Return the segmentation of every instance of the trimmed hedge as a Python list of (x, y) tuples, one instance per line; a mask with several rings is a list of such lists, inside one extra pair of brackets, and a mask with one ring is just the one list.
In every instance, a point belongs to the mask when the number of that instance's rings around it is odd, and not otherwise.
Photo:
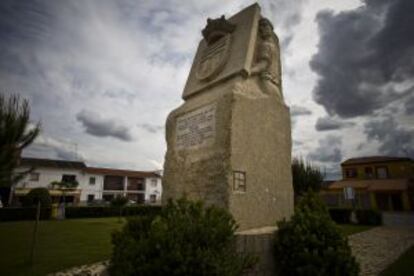
[(357, 209), (356, 212), (356, 216), (358, 223), (358, 224), (369, 225), (381, 225), (382, 223), (382, 215), (380, 211), (369, 209)]
[(330, 216), (332, 220), (339, 224), (349, 224), (350, 222), (351, 215), (352, 211), (352, 209), (346, 208), (330, 208), (329, 211)]
[[(70, 207), (66, 207), (65, 214), (66, 218), (88, 218), (107, 217), (120, 216), (119, 207), (98, 206), (76, 207), (72, 206)], [(158, 206), (128, 206), (123, 208), (122, 215), (125, 216), (134, 216), (138, 215), (139, 216), (150, 215), (154, 216), (160, 213), (162, 207)]]
[[(382, 215), (379, 211), (371, 209), (355, 209), (355, 213), (358, 224), (363, 225), (382, 225)], [(351, 223), (351, 217), (352, 209), (348, 208), (330, 208), (329, 213), (332, 220), (339, 224), (347, 224)]]
[[(119, 207), (96, 206), (88, 207), (79, 207), (67, 206), (65, 209), (65, 218), (88, 218), (111, 217), (120, 216)], [(0, 208), (0, 221), (8, 221), (31, 220), (35, 220), (36, 216), (36, 207), (11, 207), (7, 208)], [(161, 206), (128, 206), (123, 208), (122, 216), (142, 216), (146, 215), (155, 216), (161, 212)], [(51, 215), (51, 208), (41, 208), (40, 219), (45, 220), (50, 219)]]
[[(31, 220), (35, 220), (36, 218), (36, 214), (37, 208), (35, 207), (27, 207), (23, 208), (19, 207), (18, 208), (12, 207), (8, 207), (6, 208), (0, 208), (0, 221), (10, 221)], [(41, 220), (45, 220), (50, 219), (51, 215), (51, 208), (41, 208), (40, 217)]]

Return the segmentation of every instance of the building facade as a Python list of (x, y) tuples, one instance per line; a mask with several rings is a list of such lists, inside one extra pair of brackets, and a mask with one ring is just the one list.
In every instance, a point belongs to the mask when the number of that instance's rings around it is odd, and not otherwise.
[[(350, 207), (353, 205), (358, 208), (375, 209), (383, 211), (408, 211), (414, 209), (414, 161), (409, 158), (380, 156), (349, 159), (341, 163), (342, 173), (343, 179), (332, 183), (323, 189), (321, 193), (326, 203), (330, 206)], [(353, 200), (347, 200), (344, 191), (352, 189), (354, 196)]]
[[(15, 171), (18, 173), (33, 168), (35, 169), (18, 183), (14, 189), (14, 202), (19, 203), (24, 196), (33, 188), (42, 187), (47, 188), (54, 202), (61, 201), (64, 196), (66, 202), (77, 204), (80, 203), (95, 203), (109, 201), (119, 195), (127, 197), (131, 203), (146, 204), (161, 204), (162, 187), (161, 176), (160, 172), (146, 171), (137, 171), (91, 167), (87, 167), (84, 162), (43, 159), (31, 158), (22, 158), (20, 167)], [(57, 182), (74, 182), (75, 180), (78, 184), (76, 188), (64, 189), (55, 184)]]

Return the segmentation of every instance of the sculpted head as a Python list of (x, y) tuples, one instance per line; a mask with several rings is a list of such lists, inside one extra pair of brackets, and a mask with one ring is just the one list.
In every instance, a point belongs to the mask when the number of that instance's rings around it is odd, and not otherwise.
[(266, 18), (262, 17), (259, 21), (259, 30), (260, 36), (264, 39), (268, 38), (269, 37), (273, 34), (273, 26), (271, 22)]

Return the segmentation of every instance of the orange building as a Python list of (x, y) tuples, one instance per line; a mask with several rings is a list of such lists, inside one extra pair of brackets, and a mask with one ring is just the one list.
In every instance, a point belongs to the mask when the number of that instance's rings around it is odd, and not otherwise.
[(411, 158), (377, 156), (371, 157), (351, 158), (341, 163), (343, 180), (333, 182), (327, 187), (323, 189), (321, 193), (328, 206), (345, 207), (351, 207), (353, 202), (344, 198), (344, 189), (351, 186), (354, 190), (355, 196), (354, 203), (357, 208), (372, 209), (376, 209), (384, 211), (403, 211), (414, 210), (414, 162)]

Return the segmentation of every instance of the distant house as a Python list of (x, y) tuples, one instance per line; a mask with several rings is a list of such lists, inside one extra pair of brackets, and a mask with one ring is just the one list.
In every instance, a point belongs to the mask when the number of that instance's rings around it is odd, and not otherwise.
[[(118, 195), (126, 196), (132, 201), (141, 204), (160, 204), (161, 200), (162, 186), (160, 173), (152, 171), (138, 171), (91, 167), (87, 167), (84, 162), (31, 158), (22, 158), (20, 166), (16, 171), (17, 172), (26, 170), (34, 166), (35, 170), (19, 182), (16, 186), (14, 192), (14, 202), (19, 202), (21, 198), (27, 194), (32, 189), (38, 187), (43, 187), (48, 188), (54, 202), (59, 202), (64, 195), (66, 201), (74, 204), (101, 201), (109, 201)], [(65, 190), (51, 184), (53, 181), (76, 181), (80, 184), (74, 189)]]
[(344, 198), (344, 189), (352, 188), (355, 195), (354, 203), (356, 207), (378, 209), (384, 211), (403, 211), (414, 210), (414, 162), (411, 158), (379, 156), (370, 157), (352, 158), (341, 163), (342, 173), (343, 179), (335, 182), (331, 183), (322, 189), (321, 193), (328, 206), (350, 207), (353, 201)]

